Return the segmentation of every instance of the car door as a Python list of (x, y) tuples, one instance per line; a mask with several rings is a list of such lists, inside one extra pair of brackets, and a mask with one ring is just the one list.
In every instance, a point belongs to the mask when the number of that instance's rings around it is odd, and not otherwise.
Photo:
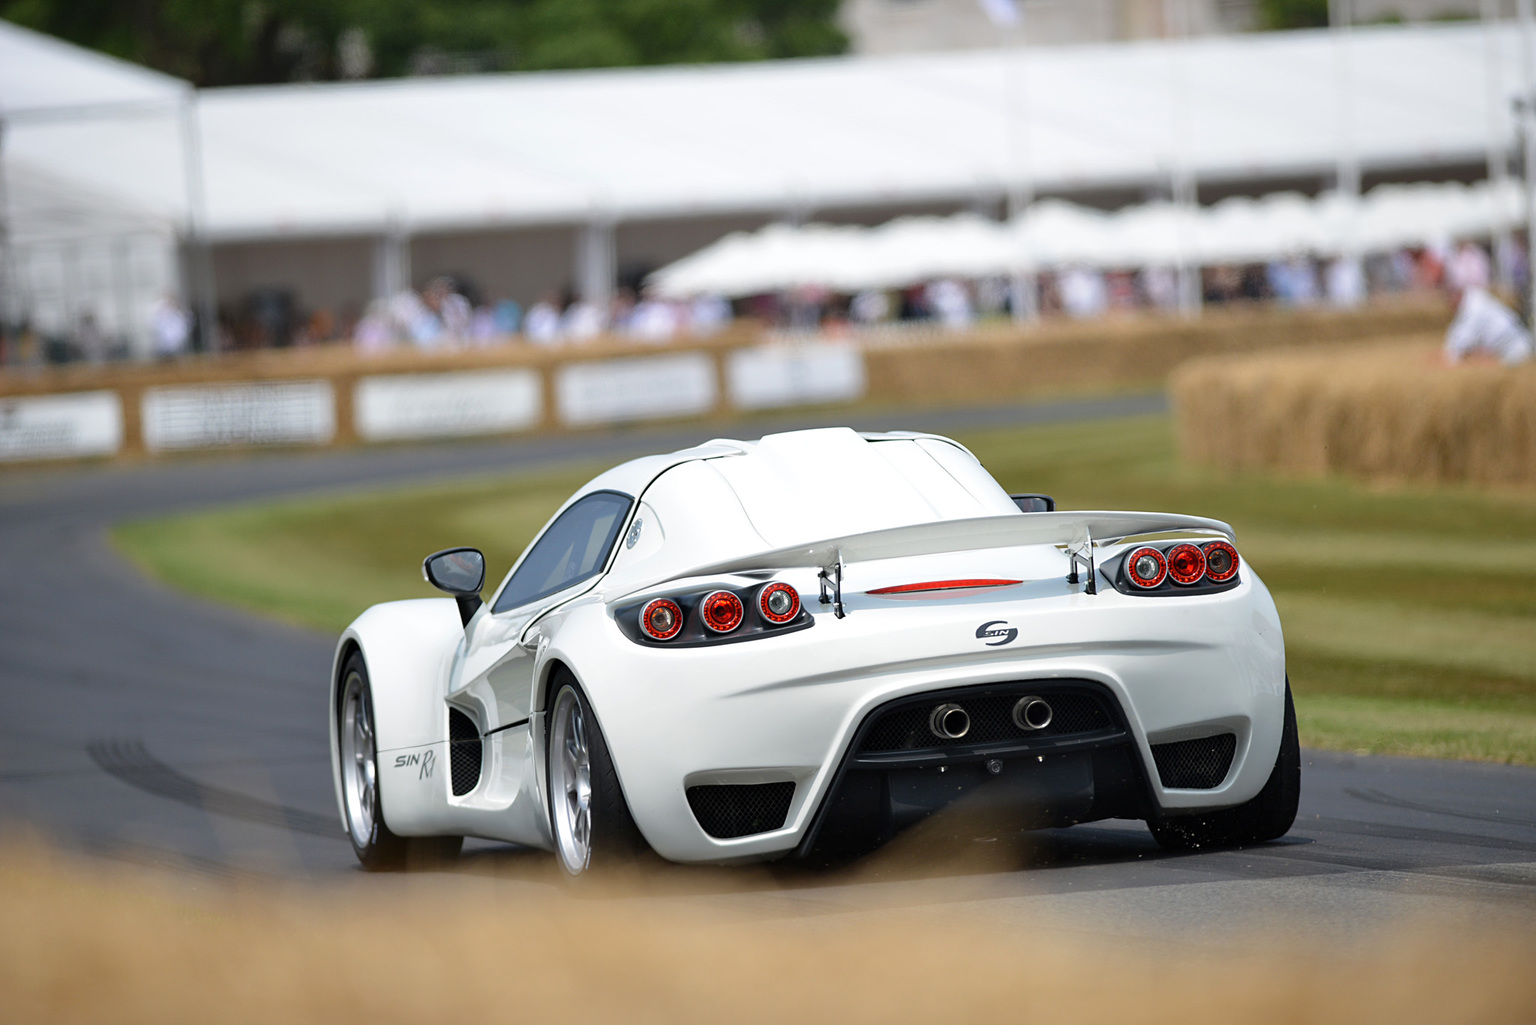
[(528, 636), (528, 627), (549, 610), (589, 589), (604, 568), (633, 503), (632, 496), (613, 491), (597, 491), (582, 497), (557, 515), (528, 549), (486, 612), (473, 621), (449, 700), (477, 711), (482, 735), (527, 723), (533, 703), (533, 680), (537, 653), (536, 636)]

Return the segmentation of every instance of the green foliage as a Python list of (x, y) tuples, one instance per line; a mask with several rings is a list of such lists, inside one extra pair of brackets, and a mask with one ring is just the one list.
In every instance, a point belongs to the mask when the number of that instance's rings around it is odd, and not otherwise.
[(1329, 0), (1258, 0), (1258, 14), (1261, 27), (1269, 29), (1291, 29), (1325, 27), (1329, 24)]
[(848, 42), (836, 25), (837, 0), (0, 0), (1, 18), (209, 86), (467, 71), (574, 68), (747, 60), (835, 54), (845, 50)]

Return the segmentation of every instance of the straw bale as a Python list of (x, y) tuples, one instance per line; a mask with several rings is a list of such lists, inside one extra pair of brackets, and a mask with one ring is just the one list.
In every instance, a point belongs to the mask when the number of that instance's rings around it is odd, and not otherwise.
[(1436, 359), (1438, 337), (1422, 336), (1391, 343), (1324, 352), (1296, 351), (1259, 355), (1208, 357), (1185, 364), (1169, 379), (1181, 450), (1186, 459), (1229, 470), (1263, 469), (1304, 476), (1340, 474), (1368, 480), (1462, 482), (1486, 485), (1536, 485), (1536, 364), (1511, 368), (1489, 365), (1442, 366)]

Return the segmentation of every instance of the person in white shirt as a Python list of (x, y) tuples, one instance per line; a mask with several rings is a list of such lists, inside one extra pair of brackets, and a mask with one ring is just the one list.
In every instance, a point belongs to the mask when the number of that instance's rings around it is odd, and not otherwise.
[(592, 340), (604, 331), (607, 326), (605, 311), (595, 304), (584, 299), (578, 299), (566, 309), (561, 325), (562, 336), (569, 341), (584, 342)]
[(543, 346), (551, 346), (559, 343), (561, 339), (561, 312), (556, 297), (546, 296), (529, 309), (523, 321), (523, 330), (531, 344)]
[(1447, 332), (1442, 354), (1446, 363), (1454, 364), (1478, 355), (1490, 357), (1508, 366), (1531, 360), (1533, 353), (1533, 337), (1514, 312), (1480, 286), (1461, 289), (1456, 315)]
[(1447, 282), (1453, 289), (1462, 290), (1475, 288), (1487, 290), (1491, 282), (1491, 262), (1486, 252), (1480, 245), (1470, 242), (1462, 244), (1446, 262), (1445, 273)]
[(156, 358), (171, 359), (181, 356), (187, 351), (191, 332), (191, 317), (172, 295), (166, 293), (151, 308), (151, 328)]

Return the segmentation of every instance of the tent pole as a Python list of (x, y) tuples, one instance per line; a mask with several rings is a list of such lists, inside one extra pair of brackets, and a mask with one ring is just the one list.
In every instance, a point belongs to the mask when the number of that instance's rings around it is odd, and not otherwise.
[(1018, 245), (1017, 265), (1010, 280), (1010, 305), (1014, 322), (1018, 324), (1034, 323), (1040, 319), (1037, 273), (1023, 228), (1028, 210), (1034, 199), (1034, 189), (1029, 116), (1029, 99), (1026, 59), (1027, 32), (1021, 9), (1017, 44), (1014, 51), (1005, 58), (1006, 117), (1009, 158), (1006, 216)]
[(1524, 78), (1519, 108), (1524, 147), (1523, 157), (1526, 200), (1526, 275), (1521, 284), (1525, 290), (1523, 298), (1527, 320), (1531, 317), (1536, 287), (1536, 260), (1531, 259), (1532, 243), (1536, 238), (1536, 127), (1533, 123), (1533, 106), (1536, 102), (1536, 29), (1532, 0), (1518, 0), (1518, 14), (1521, 26), (1524, 69)]
[(13, 305), (19, 307), (12, 298), (17, 289), (13, 265), (13, 255), (11, 239), (11, 218), (5, 156), (6, 122), (0, 117), (0, 365), (11, 357), (7, 350), (13, 323)]
[(1186, 82), (1190, 15), (1188, 0), (1163, 0), (1164, 27), (1170, 55), (1171, 181), (1172, 198), (1180, 217), (1179, 259), (1177, 269), (1180, 312), (1188, 316), (1199, 315), (1203, 304), (1199, 259), (1190, 236), (1195, 214), (1198, 210), (1198, 183), (1189, 154), (1188, 99)]
[(1361, 189), (1361, 172), (1355, 144), (1353, 109), (1352, 68), (1352, 0), (1329, 0), (1330, 33), (1335, 56), (1336, 116), (1337, 137), (1336, 186), (1347, 211), (1344, 232), (1338, 259), (1354, 266), (1356, 274), (1363, 280), (1358, 224)]
[(1497, 283), (1503, 290), (1512, 290), (1517, 286), (1513, 279), (1514, 269), (1511, 265), (1511, 234), (1505, 200), (1509, 175), (1509, 156), (1507, 139), (1503, 137), (1501, 109), (1504, 99), (1502, 52), (1498, 36), (1499, 0), (1480, 0), (1480, 12), (1485, 44), (1488, 97), (1487, 173), (1493, 196), (1494, 214), (1497, 219), (1492, 234)]
[(184, 168), (185, 199), (187, 203), (188, 299), (196, 312), (196, 320), (202, 351), (210, 354), (218, 351), (219, 341), (216, 317), (215, 283), (210, 251), (206, 237), (206, 205), (204, 171), (196, 91), (189, 87), (180, 109), (180, 123)]

